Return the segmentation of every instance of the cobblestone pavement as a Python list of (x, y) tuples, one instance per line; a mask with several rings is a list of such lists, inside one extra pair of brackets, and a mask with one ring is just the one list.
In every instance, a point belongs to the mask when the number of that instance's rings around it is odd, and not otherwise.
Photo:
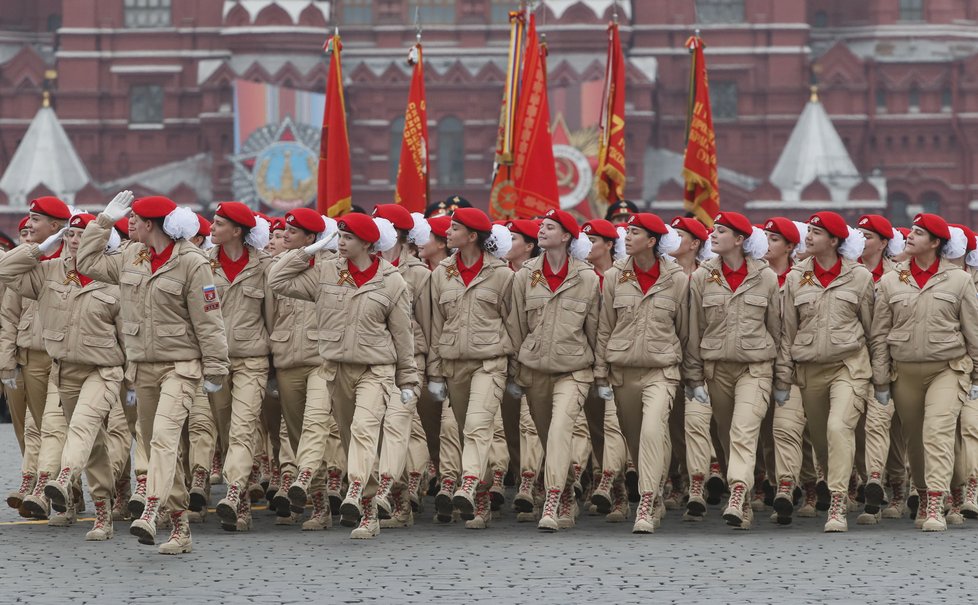
[[(702, 524), (682, 523), (679, 511), (670, 511), (656, 535), (632, 536), (631, 523), (607, 524), (602, 517), (581, 515), (576, 528), (552, 535), (540, 534), (533, 524), (518, 524), (508, 509), (484, 531), (465, 530), (461, 525), (432, 525), (433, 503), (428, 498), (425, 511), (412, 529), (386, 529), (373, 541), (350, 541), (347, 529), (338, 526), (325, 532), (301, 532), (298, 527), (276, 527), (269, 511), (255, 510), (255, 527), (250, 534), (223, 533), (214, 514), (193, 529), (194, 551), (190, 555), (166, 558), (128, 534), (128, 523), (115, 523), (116, 536), (107, 543), (85, 543), (84, 534), (91, 527), (90, 512), (71, 528), (53, 528), (25, 521), (0, 501), (0, 603), (230, 603), (493, 602), (498, 604), (543, 603), (763, 603), (970, 602), (978, 586), (975, 555), (978, 521), (938, 534), (915, 532), (910, 520), (885, 521), (877, 527), (859, 527), (851, 514), (849, 534), (822, 534), (823, 519), (797, 519), (791, 527), (776, 527), (760, 512), (751, 532), (738, 532), (725, 527), (716, 508)], [(19, 457), (11, 425), (0, 425), (0, 489), (4, 494), (19, 483)]]

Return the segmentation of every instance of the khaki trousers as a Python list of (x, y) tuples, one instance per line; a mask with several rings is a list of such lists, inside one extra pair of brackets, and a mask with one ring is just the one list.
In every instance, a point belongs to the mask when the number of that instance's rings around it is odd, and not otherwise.
[(892, 384), (893, 399), (908, 445), (908, 454), (913, 482), (917, 488), (948, 493), (953, 471), (955, 438), (959, 416), (966, 398), (970, 377), (963, 371), (951, 368), (963, 365), (960, 361), (946, 362), (895, 362), (896, 378)]
[(26, 405), (34, 419), (35, 423), (39, 428), (43, 428), (42, 420), (45, 409), (51, 370), (51, 359), (45, 351), (21, 349), (18, 353), (25, 390)]
[(521, 473), (528, 472), (539, 473), (542, 469), (544, 450), (531, 414), (525, 396), (521, 397), (520, 427), (520, 463)]
[(217, 427), (210, 399), (201, 386), (195, 395), (188, 418), (189, 468), (192, 473), (199, 469), (206, 471), (209, 477), (214, 453), (217, 443)]
[(296, 470), (295, 463), (295, 451), (291, 443), (287, 428), (285, 424), (284, 415), (280, 423), (279, 448), (276, 453), (276, 463), (281, 471), (290, 470), (294, 472)]
[(439, 432), (439, 470), (442, 480), (448, 479), (458, 482), (462, 474), (462, 456), (461, 435), (450, 398), (443, 402), (441, 421)]
[(26, 392), (23, 381), (23, 374), (22, 372), (17, 375), (17, 387), (13, 388), (5, 386), (1, 387), (7, 402), (8, 410), (22, 456), (26, 454), (25, 429), (25, 420), (28, 415), (26, 405)]
[(171, 362), (135, 362), (133, 367), (141, 441), (148, 461), (147, 484), (147, 497), (158, 498), (161, 505), (172, 511), (186, 510), (189, 503), (189, 495), (184, 473), (184, 463), (182, 458), (188, 454), (181, 446), (186, 422), (201, 384), (202, 370), (200, 360)]
[(623, 473), (627, 465), (628, 457), (627, 447), (619, 418), (617, 402), (613, 399), (605, 402), (604, 423), (604, 430), (605, 436), (601, 470)]
[(471, 476), (490, 481), (489, 455), (494, 436), (496, 424), (507, 375), (507, 360), (505, 356), (484, 360), (443, 360), (443, 368), (449, 395), (457, 426), (462, 427), (462, 452), (461, 465), (462, 477)]
[(671, 445), (670, 452), (669, 473), (674, 479), (682, 476), (686, 461), (685, 414), (686, 399), (683, 388), (678, 388), (671, 409), (669, 419), (669, 438)]
[(893, 402), (885, 406), (879, 404), (874, 398), (867, 400), (865, 420), (865, 471), (868, 478), (876, 471), (890, 484), (903, 484), (906, 480), (906, 445), (900, 426), (899, 418), (895, 411), (896, 407)]
[(224, 378), (223, 387), (219, 392), (209, 394), (215, 420), (221, 436), (221, 442), (227, 446), (224, 462), (223, 473), (227, 485), (237, 484), (242, 492), (248, 488), (248, 481), (251, 474), (259, 437), (259, 418), (266, 387), (269, 367), (267, 357), (238, 357), (230, 359), (230, 373)]
[(717, 424), (718, 434), (727, 464), (727, 483), (743, 482), (749, 491), (753, 486), (757, 447), (761, 424), (769, 407), (773, 380), (773, 362), (745, 363), (724, 361), (710, 362), (705, 363), (706, 382), (709, 393), (712, 412)]
[(574, 423), (571, 438), (571, 466), (584, 468), (587, 464), (592, 454), (592, 444), (589, 424), (587, 415), (584, 411), (588, 397), (586, 396), (584, 405), (582, 405), (582, 409)]
[(978, 400), (969, 400), (965, 398), (960, 414), (958, 425), (957, 440), (958, 445), (955, 455), (955, 470), (951, 486), (958, 487), (967, 483), (970, 478), (978, 478)]
[[(545, 452), (544, 485), (548, 490), (555, 489), (561, 490), (567, 485), (571, 461), (571, 444), (574, 427), (591, 386), (590, 372), (559, 374), (544, 373), (524, 367), (522, 378), (527, 385), (525, 392), (528, 406)], [(575, 378), (575, 374), (587, 375), (587, 380)]]
[(694, 399), (685, 400), (684, 420), (686, 459), (687, 471), (691, 479), (695, 475), (708, 476), (713, 455), (713, 444), (711, 432), (711, 424), (713, 413), (710, 403), (701, 403)]
[(510, 469), (515, 475), (519, 475), (521, 467), (520, 458), (521, 449), (520, 422), (522, 397), (515, 397), (504, 391), (500, 406), (500, 414), (502, 421), (504, 434), (509, 455)]
[(143, 445), (142, 434), (139, 427), (138, 408), (138, 402), (131, 405), (126, 404), (122, 407), (132, 436), (131, 439), (136, 443), (133, 449), (132, 462), (134, 476), (147, 475), (149, 466), (147, 454), (149, 448)]
[(38, 461), (41, 445), (41, 436), (40, 431), (35, 423), (31, 414), (27, 414), (25, 420), (24, 438), (25, 442), (25, 449), (22, 461), (22, 474), (37, 474), (38, 470)]
[(856, 378), (846, 363), (841, 362), (827, 363), (801, 363), (796, 366), (796, 374), (817, 460), (825, 473), (829, 491), (837, 493), (848, 493), (849, 482), (855, 460), (856, 438), (856, 427), (864, 410), (869, 393), (870, 385), (868, 377)]
[(775, 477), (778, 482), (785, 481), (790, 481), (795, 484), (799, 484), (803, 462), (804, 434), (807, 421), (800, 391), (797, 386), (792, 386), (789, 391), (789, 397), (783, 405), (774, 404), (773, 418), (771, 435), (774, 448), (775, 464)]
[[(428, 447), (428, 441), (417, 405), (412, 418), (411, 429), (409, 438), (405, 471), (403, 475), (403, 482), (407, 482), (411, 474), (424, 474), (427, 470), (430, 457)], [(422, 400), (433, 399), (428, 391), (424, 390), (420, 395), (418, 406)]]
[(119, 395), (123, 377), (122, 366), (102, 367), (74, 363), (54, 361), (52, 365), (52, 380), (57, 386), (64, 415), (68, 424), (68, 428), (61, 460), (61, 467), (72, 469), (71, 481), (75, 480), (84, 469), (87, 475), (89, 488), (93, 499), (111, 498), (114, 493), (114, 476), (109, 456), (106, 426), (112, 408), (119, 406)]
[(322, 391), (308, 390), (303, 428), (297, 452), (297, 465), (300, 469), (309, 468), (316, 472), (322, 465), (328, 440), (330, 421), (334, 416), (344, 445), (348, 451), (347, 472), (350, 481), (360, 481), (364, 487), (364, 497), (372, 497), (376, 492), (377, 478), (374, 472), (382, 427), (388, 403), (396, 398), (396, 404), (400, 405), (399, 393), (394, 381), (394, 365), (366, 365), (325, 362), (321, 370)]
[(37, 472), (48, 472), (52, 479), (57, 475), (60, 470), (61, 461), (68, 428), (68, 424), (62, 407), (57, 387), (53, 382), (49, 381), (42, 423), (40, 427), (40, 446), (37, 459)]
[(679, 386), (679, 367), (665, 368), (626, 368), (617, 368), (613, 375), (620, 375), (620, 384), (614, 384), (620, 424), (628, 450), (638, 470), (639, 488), (640, 493), (657, 492), (667, 473), (671, 449), (668, 445), (670, 411)]
[(127, 392), (125, 385), (120, 383), (119, 391), (107, 417), (105, 429), (106, 433), (106, 443), (113, 480), (117, 481), (129, 475), (131, 463), (132, 435), (129, 429), (129, 425), (123, 408)]
[[(286, 452), (285, 461), (280, 458), (281, 470), (295, 472), (296, 455), (303, 430), (304, 417), (307, 404), (311, 397), (325, 392), (326, 387), (320, 366), (298, 366), (293, 368), (275, 369), (278, 381), (281, 410), (291, 451)], [(323, 462), (327, 468), (341, 470), (346, 467), (346, 451), (340, 436), (340, 432), (335, 419), (331, 415), (326, 419), (328, 431)]]
[(489, 463), (490, 475), (498, 471), (505, 474), (509, 469), (511, 461), (509, 447), (504, 424), (501, 405), (497, 408), (493, 423), (493, 433), (492, 440), (489, 451)]

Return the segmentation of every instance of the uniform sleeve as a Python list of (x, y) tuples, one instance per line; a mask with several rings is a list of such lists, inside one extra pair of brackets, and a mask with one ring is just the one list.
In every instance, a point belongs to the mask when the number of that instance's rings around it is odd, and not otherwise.
[(509, 377), (514, 380), (518, 377), (519, 369), (518, 354), (529, 331), (526, 319), (525, 302), (526, 281), (528, 273), (527, 269), (520, 269), (513, 280), (512, 301), (506, 323), (507, 331), (514, 352), (510, 355), (509, 368)]
[(420, 269), (419, 272), (423, 271), (423, 278), (420, 282), (416, 292), (414, 294), (414, 318), (418, 325), (425, 339), (425, 343), (430, 351), (431, 343), (431, 313), (432, 309), (431, 296), (431, 272), (426, 269)]
[(766, 314), (766, 328), (771, 338), (776, 351), (781, 338), (782, 326), (782, 319), (781, 298), (776, 275), (771, 269), (765, 268), (765, 277), (768, 287), (768, 297), (769, 303)]
[(16, 354), (17, 350), (16, 343), (17, 334), (23, 308), (22, 297), (9, 288), (5, 291), (0, 308), (0, 370), (13, 370), (16, 366)]
[(969, 279), (965, 284), (961, 296), (962, 301), (960, 323), (962, 333), (964, 337), (968, 355), (973, 359), (973, 367), (971, 377), (972, 384), (978, 384), (978, 291), (973, 281)]
[(790, 351), (796, 335), (798, 326), (797, 311), (793, 301), (798, 281), (789, 276), (785, 285), (782, 312), (782, 325), (780, 338), (776, 341), (778, 345), (777, 358), (775, 366), (775, 389), (780, 390), (788, 390), (794, 381), (794, 364)]
[(688, 335), (686, 354), (684, 358), (683, 373), (687, 383), (690, 387), (703, 386), (703, 363), (700, 350), (700, 343), (702, 336), (702, 326), (706, 323), (702, 303), (702, 295), (703, 279), (698, 269), (693, 275), (690, 281)]
[(438, 302), (441, 294), (441, 279), (434, 273), (441, 269), (437, 266), (429, 281), (429, 297), (431, 308), (430, 335), (426, 374), (431, 378), (443, 378), (439, 345), (445, 318), (441, 306)]
[[(26, 244), (17, 247), (0, 257), (0, 281), (19, 293), (23, 297), (36, 300), (41, 294), (44, 284), (44, 265), (38, 260), (41, 254), (37, 244)], [(59, 258), (57, 262), (61, 262)]]
[(601, 301), (601, 294), (600, 283), (596, 273), (592, 273), (593, 281), (592, 279), (593, 286), (589, 304), (585, 318), (584, 327), (585, 336), (592, 352), (596, 352), (597, 348), (597, 335)]
[(263, 316), (267, 334), (270, 336), (274, 330), (274, 326), (276, 314), (276, 306), (274, 293), (270, 284), (270, 276), (274, 261), (269, 261), (264, 268), (264, 289), (265, 295), (262, 308)]
[(870, 350), (874, 353), (871, 358), (873, 374), (873, 384), (880, 389), (889, 389), (891, 380), (890, 371), (890, 353), (886, 338), (892, 327), (892, 312), (888, 302), (889, 295), (885, 275), (876, 296), (873, 311), (870, 336)]
[(690, 286), (690, 280), (683, 274), (677, 276), (677, 280), (681, 284), (677, 287), (678, 293), (676, 300), (678, 301), (678, 309), (675, 317), (676, 331), (683, 353), (687, 349), (689, 337), (689, 308), (686, 302), (688, 301)]
[(95, 221), (90, 222), (83, 233), (76, 259), (77, 270), (95, 280), (118, 285), (123, 261), (123, 254), (104, 254), (105, 248), (114, 227), (112, 221), (102, 212)]
[(606, 360), (607, 356), (607, 344), (615, 328), (616, 316), (614, 312), (615, 285), (617, 281), (618, 270), (613, 267), (606, 272), (604, 279), (604, 287), (601, 294), (595, 355), (594, 375), (597, 382), (603, 383), (607, 381), (608, 369)]
[(229, 373), (228, 347), (221, 308), (212, 308), (213, 303), (204, 299), (204, 287), (213, 288), (212, 272), (206, 263), (201, 262), (197, 267), (193, 268), (188, 283), (187, 305), (191, 322), (199, 343), (204, 376), (223, 376)]
[(270, 271), (268, 279), (272, 291), (286, 297), (315, 302), (318, 288), (317, 271), (311, 269), (309, 265), (310, 256), (300, 249), (289, 253), (285, 253), (282, 258), (275, 263)]
[(879, 364), (884, 362), (888, 364), (887, 356), (888, 352), (886, 343), (877, 341), (872, 338), (873, 326), (874, 305), (876, 296), (876, 291), (875, 284), (870, 274), (866, 281), (866, 285), (860, 299), (860, 303), (858, 309), (858, 318), (864, 330), (865, 338), (869, 351), (871, 362), (871, 367), (874, 368)]
[[(500, 293), (500, 302), (501, 306), (500, 313), (503, 323), (506, 323), (512, 308), (513, 301), (512, 298), (513, 286), (515, 278), (515, 273), (508, 268), (501, 268), (497, 271), (505, 271), (504, 283)], [(507, 330), (505, 335), (506, 339), (506, 344), (504, 349), (507, 355), (515, 354), (515, 352)]]
[(416, 388), (421, 384), (414, 355), (414, 332), (411, 317), (410, 289), (404, 284), (399, 295), (388, 316), (388, 328), (391, 333), (396, 353), (396, 364), (395, 381), (399, 389), (411, 389)]

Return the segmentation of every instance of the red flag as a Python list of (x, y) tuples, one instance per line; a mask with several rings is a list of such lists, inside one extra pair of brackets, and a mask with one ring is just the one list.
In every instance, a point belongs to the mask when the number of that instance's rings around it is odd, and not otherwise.
[(605, 83), (605, 101), (602, 107), (600, 147), (596, 184), (600, 200), (607, 206), (624, 199), (625, 179), (625, 74), (624, 58), (619, 35), (618, 23), (610, 23), (609, 28), (609, 42)]
[(405, 116), (405, 121), (396, 184), (395, 203), (403, 205), (410, 211), (423, 213), (427, 207), (429, 195), (428, 160), (428, 135), (422, 52), (421, 44), (419, 42), (412, 50), (407, 62), (414, 65), (414, 69)]
[(708, 226), (712, 226), (714, 218), (719, 211), (718, 167), (715, 135), (709, 97), (706, 65), (703, 51), (704, 45), (701, 38), (695, 36), (688, 39), (686, 44), (693, 56), (687, 124), (687, 143), (684, 160), (683, 175), (685, 182), (684, 208)]
[(523, 62), (523, 42), (526, 28), (525, 11), (514, 11), (509, 13), (510, 27), (511, 28), (506, 81), (500, 114), (500, 119), (495, 157), (495, 170), (490, 194), (489, 213), (494, 220), (509, 219), (514, 217), (517, 197), (512, 180), (513, 148), (513, 139), (515, 131), (515, 120), (520, 84), (520, 73)]
[(350, 157), (342, 79), (340, 35), (336, 34), (330, 38), (325, 48), (327, 52), (332, 51), (330, 68), (326, 88), (326, 96), (322, 128), (318, 177), (317, 208), (320, 213), (332, 217), (338, 216), (351, 210), (351, 178)]
[(539, 43), (535, 27), (535, 16), (530, 14), (522, 85), (516, 117), (513, 180), (517, 198), (515, 212), (517, 218), (527, 218), (544, 214), (552, 208), (559, 209), (560, 205), (550, 125), (550, 117), (547, 88), (546, 46)]

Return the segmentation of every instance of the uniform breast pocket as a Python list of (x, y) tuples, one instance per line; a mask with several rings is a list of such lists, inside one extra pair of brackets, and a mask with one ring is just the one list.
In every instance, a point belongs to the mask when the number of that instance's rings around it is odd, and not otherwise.
[(656, 296), (652, 302), (652, 308), (653, 320), (658, 323), (673, 324), (677, 309), (677, 302), (672, 298), (664, 296)]
[(183, 298), (184, 284), (179, 281), (165, 277), (161, 277), (155, 281), (157, 293), (164, 298), (177, 299)]
[(549, 299), (548, 297), (539, 296), (535, 297), (527, 298), (525, 304), (527, 323), (530, 332), (534, 331), (540, 323), (547, 303)]
[(560, 315), (558, 322), (562, 325), (579, 327), (583, 325), (588, 306), (586, 302), (578, 300), (562, 300), (560, 304)]
[(929, 326), (933, 327), (946, 326), (949, 322), (953, 324), (957, 324), (959, 320), (959, 314), (960, 302), (958, 296), (950, 292), (935, 290), (932, 295), (933, 301), (930, 311), (927, 315), (927, 319)]
[(768, 299), (762, 296), (745, 294), (743, 307), (744, 311), (745, 319), (761, 322), (763, 323), (769, 302)]
[(706, 321), (708, 325), (715, 325), (726, 321), (726, 315), (728, 306), (729, 296), (721, 294), (714, 294), (710, 295), (705, 295), (702, 300), (702, 306)]
[(484, 318), (495, 317), (499, 316), (501, 311), (500, 296), (496, 291), (487, 289), (480, 288), (475, 291), (475, 298), (478, 304), (478, 313)]
[(616, 295), (613, 306), (615, 314), (618, 320), (627, 322), (634, 319), (635, 310), (641, 301), (640, 297), (632, 295)]
[(834, 296), (831, 318), (833, 328), (839, 328), (848, 327), (855, 321), (859, 303), (859, 299), (856, 293), (848, 290), (837, 289)]
[(439, 296), (438, 303), (441, 308), (443, 315), (447, 320), (456, 316), (458, 311), (458, 307), (461, 291), (453, 288), (442, 292)]
[(902, 328), (912, 331), (915, 321), (916, 296), (908, 292), (893, 294), (889, 300), (889, 305), (892, 318), (891, 323), (893, 329)]
[(138, 302), (140, 290), (143, 279), (143, 275), (137, 273), (127, 272), (122, 272), (120, 276), (120, 289), (123, 300), (132, 303)]
[(45, 297), (45, 305), (53, 309), (62, 310), (67, 309), (69, 305), (68, 300), (70, 296), (70, 287), (59, 282), (47, 281), (45, 286), (48, 291)]
[(386, 319), (392, 305), (392, 300), (387, 296), (380, 292), (372, 292), (367, 294), (362, 309), (364, 319), (374, 325), (386, 324)]

